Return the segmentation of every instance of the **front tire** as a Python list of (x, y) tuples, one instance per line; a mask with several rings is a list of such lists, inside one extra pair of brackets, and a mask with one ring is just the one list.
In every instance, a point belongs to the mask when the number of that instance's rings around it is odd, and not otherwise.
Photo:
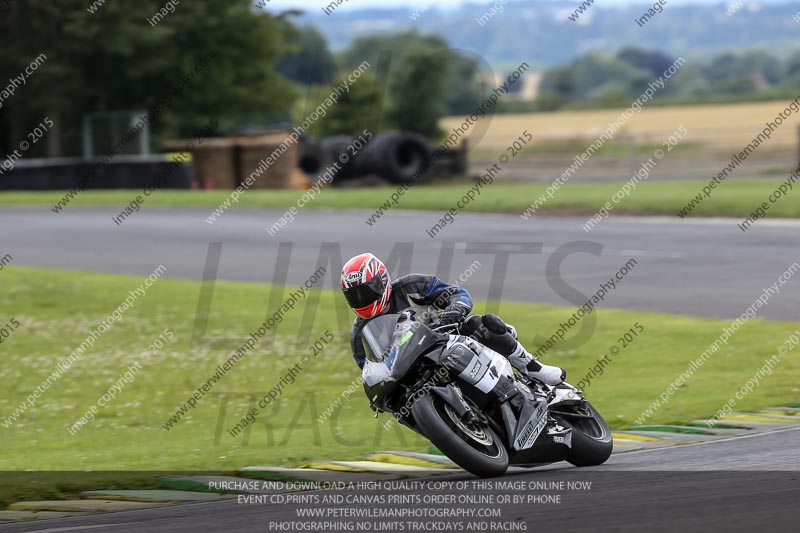
[(577, 405), (557, 405), (553, 407), (552, 415), (561, 425), (572, 429), (572, 446), (566, 460), (577, 467), (596, 466), (605, 463), (613, 451), (613, 441), (610, 429), (598, 411), (589, 402), (585, 401)]
[(480, 477), (488, 478), (502, 476), (507, 470), (509, 463), (509, 457), (505, 446), (495, 432), (488, 426), (481, 427), (467, 426), (447, 403), (440, 396), (428, 392), (412, 405), (411, 412), (419, 428), (428, 439), (451, 460), (466, 470)]

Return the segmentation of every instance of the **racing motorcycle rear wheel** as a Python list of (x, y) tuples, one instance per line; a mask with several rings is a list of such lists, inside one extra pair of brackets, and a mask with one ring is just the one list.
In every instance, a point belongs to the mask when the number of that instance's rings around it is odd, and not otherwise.
[(504, 444), (494, 431), (488, 426), (474, 422), (468, 423), (448, 404), (438, 395), (427, 392), (412, 405), (411, 412), (419, 428), (428, 439), (451, 460), (466, 470), (478, 476), (487, 478), (501, 476), (506, 472), (509, 464), (509, 457)]
[(551, 408), (551, 414), (560, 425), (572, 429), (571, 449), (566, 460), (577, 467), (602, 465), (610, 456), (613, 449), (613, 441), (610, 429), (598, 411), (588, 402), (584, 400), (580, 404), (558, 405)]

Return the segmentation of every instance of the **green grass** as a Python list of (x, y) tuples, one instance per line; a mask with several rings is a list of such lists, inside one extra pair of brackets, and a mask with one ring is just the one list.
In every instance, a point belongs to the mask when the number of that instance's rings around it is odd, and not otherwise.
[[(265, 284), (217, 282), (206, 339), (196, 347), (190, 347), (199, 283), (162, 278), (58, 381), (11, 428), (0, 427), (0, 471), (6, 471), (0, 484), (0, 505), (22, 499), (75, 497), (81, 490), (105, 488), (151, 488), (159, 485), (148, 471), (229, 471), (255, 464), (294, 465), (313, 459), (358, 459), (373, 451), (384, 449), (428, 450), (429, 442), (394, 424), (384, 431), (385, 415), (376, 422), (360, 389), (343, 405), (339, 416), (321, 423), (314, 421), (359, 376), (348, 347), (349, 310), (336, 292), (323, 289), (313, 325), (299, 323), (306, 309), (298, 306), (276, 329), (275, 344), (244, 357), (182, 421), (168, 432), (161, 426), (264, 319), (270, 287)], [(0, 275), (7, 290), (0, 325), (14, 318), (21, 326), (2, 343), (0, 421), (4, 421), (68, 354), (142, 282), (141, 278), (8, 265)], [(626, 428), (731, 321), (601, 309), (597, 315), (597, 328), (587, 344), (571, 351), (554, 348), (544, 359), (569, 369), (571, 382), (577, 383), (636, 320), (645, 326), (645, 332), (593, 379), (586, 393), (614, 428)], [(649, 420), (647, 424), (678, 423), (713, 416), (798, 325), (752, 320)], [(328, 329), (336, 340), (309, 364), (247, 437), (232, 438), (226, 433), (250, 407), (249, 395), (268, 392), (316, 339)], [(67, 430), (121, 375), (166, 327), (176, 336), (109, 404), (99, 410), (95, 420), (72, 437)], [(502, 303), (501, 315), (516, 325), (527, 345), (535, 347), (534, 335), (550, 335), (573, 310), (554, 306)], [(796, 377), (800, 369), (797, 358), (786, 358), (767, 380), (736, 406), (743, 410), (795, 401), (800, 393)], [(222, 417), (220, 392), (227, 395), (226, 415)], [(21, 470), (52, 471), (32, 478)], [(297, 346), (300, 331), (309, 333)]]
[(0, 509), (16, 501), (62, 500), (77, 498), (82, 492), (90, 490), (151, 489), (161, 487), (158, 476), (152, 473), (111, 471), (97, 472), (42, 472), (4, 471), (0, 479)]
[[(731, 180), (719, 185), (691, 215), (747, 217), (784, 179), (765, 178), (757, 180)], [(694, 181), (640, 183), (634, 192), (615, 206), (611, 214), (642, 213), (674, 215), (701, 190), (706, 182)], [(538, 213), (545, 214), (572, 213), (592, 214), (605, 204), (620, 187), (622, 183), (587, 184), (569, 183), (558, 191)], [(495, 183), (483, 188), (481, 195), (467, 206), (465, 211), (522, 213), (545, 191), (547, 184), (514, 185)], [(395, 208), (443, 211), (453, 208), (472, 185), (465, 180), (444, 185), (416, 186), (405, 192)], [(395, 191), (395, 187), (356, 189), (325, 188), (311, 201), (305, 208), (376, 209)], [(147, 199), (143, 209), (156, 206), (208, 207), (210, 211), (228, 197), (229, 191), (176, 191), (162, 190)], [(286, 209), (295, 204), (303, 192), (294, 190), (260, 191), (244, 193), (237, 206), (252, 208), (271, 208)], [(137, 191), (86, 191), (78, 195), (67, 209), (77, 206), (112, 206), (121, 208), (131, 201)], [(63, 197), (63, 192), (0, 192), (0, 206), (24, 205), (51, 206)], [(800, 217), (800, 202), (790, 197), (795, 191), (790, 191), (788, 196), (771, 205), (767, 214), (771, 217)]]
[[(211, 391), (228, 394), (227, 417), (220, 418), (220, 398), (207, 396), (170, 432), (161, 426), (264, 319), (269, 286), (250, 283), (217, 282), (206, 341), (193, 349), (190, 344), (199, 283), (163, 278), (57, 382), (9, 429), (2, 427), (0, 470), (232, 470), (254, 464), (292, 465), (319, 458), (356, 459), (378, 449), (424, 450), (430, 445), (405, 429), (383, 431), (385, 416), (376, 422), (360, 390), (345, 405), (336, 421), (313, 422), (358, 375), (347, 345), (350, 312), (336, 293), (323, 289), (314, 325), (299, 325), (305, 309), (297, 308), (276, 329), (275, 345), (246, 356)], [(53, 369), (143, 280), (133, 277), (10, 266), (1, 273), (8, 294), (4, 302), (2, 324), (13, 316), (21, 325), (3, 344), (0, 410), (3, 421)], [(612, 361), (587, 389), (588, 396), (615, 428), (627, 427), (665, 388), (669, 382), (709, 345), (731, 321), (600, 309), (596, 329), (588, 343), (576, 350), (553, 350), (544, 360), (566, 367), (575, 384), (636, 320), (647, 328), (642, 336)], [(679, 423), (712, 416), (798, 326), (793, 323), (752, 320), (646, 423)], [(248, 439), (230, 437), (226, 432), (249, 408), (248, 394), (268, 392), (325, 329), (333, 332), (337, 339), (309, 364), (285, 391), (274, 411), (265, 410), (266, 424), (256, 424)], [(166, 327), (176, 336), (109, 404), (99, 410), (96, 420), (71, 437), (66, 428), (103, 394)], [(797, 399), (800, 360), (787, 357), (767, 380), (737, 405), (737, 410), (783, 404)], [(573, 310), (554, 306), (502, 303), (501, 314), (521, 331), (523, 341), (532, 346), (534, 334), (550, 335)], [(298, 331), (309, 332), (310, 338), (297, 346)], [(219, 426), (222, 437), (214, 439)]]

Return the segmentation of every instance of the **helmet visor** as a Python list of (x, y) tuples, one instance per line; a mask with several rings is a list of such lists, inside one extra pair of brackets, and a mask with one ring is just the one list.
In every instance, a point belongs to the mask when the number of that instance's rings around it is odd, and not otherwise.
[(354, 309), (359, 309), (372, 304), (382, 298), (385, 288), (382, 278), (376, 275), (370, 282), (364, 284), (360, 284), (343, 290), (344, 295), (350, 307)]

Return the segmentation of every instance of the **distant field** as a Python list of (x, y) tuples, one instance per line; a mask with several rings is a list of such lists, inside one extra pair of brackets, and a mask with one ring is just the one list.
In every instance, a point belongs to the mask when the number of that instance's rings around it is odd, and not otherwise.
[[(786, 107), (784, 101), (769, 102), (667, 107), (645, 107), (623, 125), (623, 131), (643, 137), (644, 142), (660, 140), (681, 125), (692, 131), (691, 142), (705, 144), (710, 147), (740, 146), (745, 140), (751, 138), (763, 128), (765, 123)], [(485, 119), (478, 122), (476, 131), (485, 131), (485, 136), (479, 143), (474, 136), (471, 140), (482, 150), (503, 149), (526, 129), (538, 140), (585, 138), (596, 137), (626, 109), (595, 110), (503, 115), (496, 115), (489, 121)], [(797, 127), (800, 121), (795, 115), (774, 133), (770, 141), (770, 147), (796, 145), (798, 137)], [(461, 124), (464, 117), (448, 117), (442, 121), (442, 127), (447, 131)]]
[[(780, 179), (741, 180), (724, 182), (692, 212), (692, 216), (722, 216), (747, 217), (777, 187), (788, 178), (788, 174)], [(615, 207), (613, 214), (651, 214), (674, 215), (700, 192), (704, 183), (697, 181), (660, 181), (640, 183), (634, 192)], [(586, 184), (582, 183), (567, 183), (536, 214), (592, 214), (605, 204), (620, 187), (621, 183)], [(495, 183), (483, 188), (481, 195), (463, 210), (473, 212), (496, 212), (521, 214), (546, 190), (547, 184), (510, 185)], [(389, 200), (396, 187), (354, 189), (326, 188), (304, 208), (377, 209)], [(455, 207), (457, 201), (473, 186), (467, 180), (447, 185), (417, 186), (406, 191), (394, 208), (445, 211)], [(189, 207), (207, 207), (210, 213), (229, 197), (229, 191), (164, 191), (154, 193), (134, 217), (146, 217), (148, 208), (156, 206)], [(296, 204), (304, 192), (295, 190), (262, 191), (247, 191), (232, 208), (272, 208), (284, 210)], [(79, 206), (113, 206), (121, 209), (135, 197), (136, 191), (87, 191), (78, 195), (66, 210)], [(63, 192), (0, 192), (0, 206), (23, 205), (51, 206), (63, 196)], [(800, 201), (792, 195), (800, 195), (800, 188), (769, 207), (768, 216), (800, 218)]]

